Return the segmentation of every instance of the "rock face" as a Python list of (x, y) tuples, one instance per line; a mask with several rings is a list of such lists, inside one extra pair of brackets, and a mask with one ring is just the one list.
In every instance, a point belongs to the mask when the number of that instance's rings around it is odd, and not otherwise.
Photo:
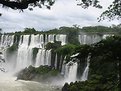
[(32, 80), (35, 76), (36, 74), (32, 71), (34, 71), (34, 67), (30, 66), (29, 67), (24, 69), (18, 73), (17, 78), (17, 79), (28, 80)]
[(17, 80), (31, 80), (36, 81), (40, 82), (38, 81), (45, 82), (50, 82), (54, 79), (58, 78), (62, 78), (61, 77), (59, 74), (58, 70), (55, 69), (49, 66), (40, 66), (36, 68), (31, 66), (29, 66), (29, 67), (22, 70), (17, 74)]

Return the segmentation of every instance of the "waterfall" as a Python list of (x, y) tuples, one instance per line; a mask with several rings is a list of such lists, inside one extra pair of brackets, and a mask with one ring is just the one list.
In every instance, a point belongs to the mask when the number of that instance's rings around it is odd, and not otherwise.
[(12, 46), (14, 41), (14, 35), (3, 35), (1, 36), (0, 47), (4, 47), (4, 48)]
[(46, 65), (51, 66), (51, 50), (46, 50), (46, 54), (45, 59), (46, 57), (45, 64)]
[(77, 80), (77, 69), (78, 65), (77, 62), (73, 62), (72, 61), (68, 62), (65, 66), (65, 77), (67, 82), (73, 82)]
[[(51, 63), (51, 50), (48, 50), (44, 49), (44, 46), (46, 41), (46, 44), (48, 40), (52, 42), (53, 41), (54, 41), (53, 37), (54, 39), (53, 35), (47, 36), (46, 34), (45, 37), (45, 42), (44, 41), (44, 36), (42, 35), (38, 35), (40, 34), (35, 35), (31, 34), (33, 35), (23, 35), (23, 38), (21, 35), (19, 45), (17, 58), (17, 62), (16, 66), (19, 71), (21, 69), (27, 67), (30, 65), (35, 65), (33, 66), (37, 67), (41, 65), (49, 65), (50, 67)], [(35, 64), (33, 64), (33, 58), (32, 60), (33, 54), (33, 48), (39, 48), (39, 50), (36, 57)]]
[(57, 54), (56, 52), (55, 61), (54, 66), (57, 70)]
[(38, 53), (37, 54), (36, 60), (35, 67), (39, 67), (41, 65), (47, 65), (51, 66), (51, 50), (39, 49)]
[(78, 39), (81, 45), (82, 44), (91, 44), (101, 41), (102, 39), (106, 39), (106, 37), (110, 36), (114, 36), (110, 34), (105, 34), (101, 36), (97, 34), (80, 34), (79, 36), (78, 34)]
[(40, 65), (44, 65), (45, 54), (45, 50), (43, 49), (39, 49), (38, 53), (37, 54), (36, 60), (35, 67), (39, 67)]
[(80, 44), (92, 44), (100, 41), (101, 39), (102, 41), (102, 37), (98, 35), (94, 34), (95, 35), (91, 34), (88, 35), (84, 34), (82, 34), (84, 35), (80, 35), (78, 36)]
[[(13, 61), (12, 59), (13, 64), (11, 65), (15, 67), (11, 67), (15, 69), (15, 71), (18, 71), (24, 68), (30, 66), (28, 65), (32, 65), (36, 67), (37, 67), (41, 65), (47, 65), (51, 66), (51, 50), (47, 50), (45, 49), (45, 45), (49, 42), (54, 43), (56, 41), (61, 41), (61, 45), (65, 45), (67, 43), (66, 40), (66, 35), (62, 34), (39, 34), (33, 35), (35, 34), (27, 35), (21, 35), (20, 34), (20, 38), (18, 38), (19, 36), (15, 37), (17, 36), (14, 37), (14, 35), (8, 35), (10, 34), (6, 35), (1, 35), (0, 43), (0, 47), (3, 48), (3, 47), (6, 48), (5, 50), (9, 47), (11, 47), (14, 43), (18, 43), (18, 48), (16, 52), (16, 56), (15, 54), (11, 54), (14, 55), (14, 58), (10, 58), (15, 60), (17, 60), (13, 62)], [(33, 48), (38, 48), (38, 52), (39, 53), (35, 54), (36, 55), (35, 62), (33, 62)], [(55, 68), (57, 68), (57, 55), (56, 53), (55, 64)], [(62, 57), (59, 65), (59, 68), (61, 68), (62, 62), (63, 62)], [(9, 60), (7, 60), (8, 63), (8, 61), (12, 62)], [(17, 40), (18, 39), (20, 40)]]
[(107, 34), (103, 35), (102, 39), (103, 38), (104, 39), (106, 39), (106, 37), (112, 36), (114, 35)]
[(5, 65), (5, 58), (3, 53), (1, 49), (0, 52), (0, 71), (5, 72), (6, 71), (4, 67)]
[(35, 47), (38, 48), (40, 47), (40, 42), (39, 44), (40, 39), (39, 36), (40, 38), (39, 34), (35, 35), (31, 35), (31, 39), (30, 44), (29, 46), (33, 48)]
[(49, 35), (48, 36), (48, 42), (54, 43), (54, 36), (56, 35), (52, 34), (54, 35), (51, 34)]
[(86, 81), (88, 78), (89, 67), (90, 63), (90, 59), (91, 55), (89, 54), (87, 58), (87, 65), (82, 75), (81, 80), (82, 81)]
[(44, 48), (44, 35), (42, 34), (38, 37), (40, 37), (39, 41), (40, 45), (39, 48)]
[(24, 35), (23, 37), (23, 41), (21, 45), (19, 45), (17, 57), (16, 68), (18, 70), (23, 69), (21, 68), (29, 67), (27, 66), (31, 65), (32, 57), (32, 50), (33, 49), (29, 48), (28, 43), (29, 43), (29, 39), (30, 35)]
[(57, 36), (56, 34), (56, 41), (61, 41), (61, 45), (65, 45), (66, 43), (66, 35), (62, 34), (58, 34)]

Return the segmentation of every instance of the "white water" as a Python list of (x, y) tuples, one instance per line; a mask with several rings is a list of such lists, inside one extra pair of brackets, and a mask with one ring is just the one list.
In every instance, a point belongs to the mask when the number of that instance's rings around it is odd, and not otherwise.
[[(51, 50), (45, 50), (44, 47), (46, 43), (50, 42), (54, 42), (54, 35), (45, 35), (45, 43), (44, 40), (44, 36), (42, 35), (36, 34), (38, 35), (23, 35), (23, 39), (22, 40), (22, 36), (21, 36), (19, 44), (17, 59), (16, 69), (19, 70), (23, 69), (24, 68), (30, 66), (28, 65), (32, 65), (36, 67), (37, 67), (41, 65), (49, 65), (50, 67), (51, 63)], [(39, 48), (39, 50), (36, 56), (35, 64), (32, 63), (34, 63), (32, 58), (33, 56), (33, 48)]]
[[(66, 45), (66, 35), (54, 35), (56, 34), (45, 35), (45, 39), (43, 34), (39, 35), (40, 34), (35, 35), (31, 34), (33, 35), (21, 35), (20, 38), (18, 46), (18, 50), (16, 51), (17, 57), (15, 56), (11, 59), (15, 60), (14, 63), (14, 64), (10, 65), (15, 67), (11, 67), (15, 69), (13, 70), (17, 70), (17, 71), (29, 66), (30, 65), (36, 66), (37, 67), (41, 65), (51, 65), (51, 50), (45, 50), (45, 45), (49, 42), (53, 43), (56, 39), (56, 41), (61, 41), (63, 46), (65, 43)], [(14, 39), (14, 35), (2, 35), (1, 37), (0, 44), (0, 49), (1, 47), (3, 51), (3, 49), (5, 50), (9, 47), (13, 45)], [(39, 50), (37, 54), (35, 62), (34, 62), (33, 61), (32, 56), (33, 58), (33, 48), (39, 48)], [(7, 60), (7, 62), (9, 61), (11, 60)], [(16, 39), (15, 42), (17, 41)], [(32, 64), (34, 63), (35, 63), (36, 64)]]
[(65, 81), (69, 83), (71, 82), (75, 82), (77, 79), (77, 69), (78, 65), (76, 61), (75, 63), (71, 61), (70, 62), (66, 64), (65, 69)]
[(9, 47), (13, 45), (14, 39), (14, 35), (3, 35), (1, 36), (0, 47), (5, 47), (3, 48), (8, 47)]
[(48, 36), (48, 42), (54, 43), (54, 36), (56, 35), (52, 34), (54, 35), (51, 34), (49, 35)]
[(38, 53), (37, 54), (36, 60), (35, 67), (39, 67), (41, 65), (49, 65), (50, 67), (51, 63), (51, 50), (39, 49)]
[(42, 84), (37, 82), (31, 81), (26, 81), (20, 80), (16, 81), (16, 77), (14, 77), (8, 74), (1, 74), (0, 72), (1, 77), (0, 78), (0, 91), (60, 91), (60, 89), (56, 89), (59, 87), (48, 84)]
[[(16, 81), (16, 78), (11, 76), (8, 76), (10, 75), (5, 73), (9, 72), (7, 71), (10, 71), (8, 65), (7, 65), (10, 60), (9, 60), (5, 62), (8, 62), (4, 64), (1, 64), (0, 67), (2, 67), (6, 68), (7, 72), (4, 73), (6, 74), (3, 74), (2, 75), (0, 71), (0, 75), (0, 91), (60, 91), (60, 89), (57, 89), (58, 87), (52, 85), (46, 84), (42, 84), (37, 82), (29, 81)], [(17, 54), (17, 60), (13, 63), (9, 64), (9, 66), (13, 66), (13, 65), (16, 61), (16, 64), (14, 66), (15, 71), (16, 69), (19, 70), (32, 64), (32, 48), (35, 47), (41, 47), (43, 48), (43, 45), (38, 45), (38, 37), (39, 39), (38, 35), (34, 36), (32, 34), (31, 39), (30, 45), (28, 45), (29, 43), (29, 35), (24, 35), (22, 39), (22, 35), (19, 42), (19, 46)], [(14, 38), (8, 38), (8, 36), (5, 36), (5, 38), (0, 40), (3, 40), (0, 43), (1, 44), (0, 47), (4, 47), (5, 48), (4, 50), (6, 50), (6, 48), (12, 46)], [(42, 56), (45, 61), (44, 60), (44, 65), (50, 65), (51, 63), (51, 50), (47, 50), (43, 49), (44, 50), (44, 52), (45, 56)], [(1, 58), (4, 59), (4, 56), (2, 55), (0, 55)], [(1, 48), (0, 52), (1, 50), (4, 54), (4, 51), (3, 52)], [(39, 43), (41, 44), (45, 43), (43, 42), (44, 43)], [(42, 39), (41, 37), (39, 38)], [(14, 73), (9, 73), (12, 74)], [(11, 37), (13, 37), (12, 35)], [(40, 40), (42, 41), (44, 40)]]
[[(43, 34), (39, 35), (40, 34), (35, 35), (31, 34), (33, 35), (21, 35), (17, 52), (17, 60), (13, 62), (16, 63), (13, 68), (18, 71), (24, 68), (29, 66), (30, 65), (34, 65), (32, 66), (39, 67), (41, 65), (49, 65), (50, 67), (51, 63), (51, 50), (47, 50), (45, 49), (45, 45), (49, 42), (53, 43), (56, 39), (56, 41), (61, 41), (61, 45), (65, 45), (67, 43), (66, 39), (66, 35), (62, 34), (60, 34), (54, 35), (56, 34), (45, 35), (45, 39)], [(69, 66), (71, 63), (69, 63), (66, 65), (66, 69), (64, 69), (62, 70), (66, 70), (68, 75), (67, 77), (69, 81), (74, 81), (76, 80), (77, 68), (77, 63), (73, 63), (73, 65)], [(96, 35), (92, 36), (83, 35), (79, 35), (79, 39), (80, 43), (84, 44), (89, 43), (89, 44), (92, 43), (96, 42), (100, 40), (100, 37)], [(14, 35), (2, 35), (0, 45), (1, 43), (1, 47), (6, 46), (4, 47), (12, 46), (14, 39)], [(33, 62), (33, 58), (32, 60), (33, 54), (33, 48), (36, 48), (34, 47), (39, 48), (38, 52), (36, 56), (35, 62)], [(88, 73), (87, 70), (88, 72), (88, 67), (86, 67), (84, 73), (85, 80), (87, 78), (86, 75), (87, 77), (86, 73)], [(57, 67), (57, 53), (55, 59), (55, 63), (54, 65), (56, 69)], [(62, 61), (62, 55), (61, 57), (59, 67), (60, 69), (61, 67)], [(64, 68), (64, 66), (62, 67), (63, 68)], [(105, 39), (105, 36), (104, 37)], [(36, 64), (33, 64), (34, 63)]]
[(110, 36), (114, 36), (110, 34), (105, 34), (101, 36), (94, 34), (81, 34), (83, 35), (79, 35), (78, 37), (80, 44), (91, 44), (101, 41), (102, 39), (106, 39), (106, 37)]
[(57, 34), (59, 35), (56, 35), (56, 41), (61, 41), (61, 45), (65, 45), (66, 43), (66, 35), (61, 34)]
[(17, 71), (21, 69), (29, 66), (30, 64), (31, 66), (31, 61), (32, 53), (31, 55), (32, 51), (31, 48), (28, 47), (29, 41), (29, 37), (31, 36), (27, 35), (24, 35), (23, 38), (23, 42), (19, 44), (22, 44), (20, 45), (19, 45), (17, 57), (16, 66)]
[(82, 75), (81, 80), (82, 81), (86, 81), (88, 78), (89, 67), (90, 63), (90, 59), (91, 55), (89, 53), (87, 60), (87, 65)]
[(98, 42), (102, 39), (102, 37), (97, 35), (88, 35), (82, 34), (84, 35), (79, 35), (79, 40), (80, 44), (92, 44)]
[[(49, 65), (50, 67), (51, 63), (51, 50), (47, 50), (45, 49), (45, 45), (49, 42), (53, 43), (54, 41), (54, 40), (63, 42), (62, 43), (62, 45), (66, 44), (66, 35), (56, 35), (52, 34), (48, 35), (45, 35), (45, 41), (44, 39), (44, 35), (40, 34), (42, 35), (36, 34), (38, 35), (22, 35), (20, 39), (19, 44), (18, 52), (17, 56), (16, 69), (19, 70), (23, 68), (28, 67), (30, 65), (35, 65), (33, 66), (37, 67), (41, 65)], [(33, 58), (33, 51), (32, 49), (35, 48), (39, 48), (39, 50), (36, 56), (35, 64), (33, 64), (33, 63), (32, 60), (33, 62), (32, 56)]]
[(36, 47), (39, 48), (40, 46), (39, 40), (40, 42), (39, 34), (36, 35), (31, 35), (31, 41), (29, 46), (33, 47), (32, 48)]

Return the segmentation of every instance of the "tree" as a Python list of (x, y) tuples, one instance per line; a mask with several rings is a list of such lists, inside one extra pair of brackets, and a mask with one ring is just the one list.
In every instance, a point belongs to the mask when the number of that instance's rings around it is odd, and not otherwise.
[[(52, 6), (53, 5), (55, 1), (53, 0), (0, 0), (0, 4), (2, 4), (4, 8), (6, 6), (11, 8), (14, 9), (22, 9), (20, 10), (26, 9), (30, 6), (34, 6), (33, 7), (37, 6), (41, 8), (42, 6), (46, 6), (49, 10), (51, 5)], [(32, 8), (28, 8), (31, 10), (32, 10)]]
[[(16, 9), (20, 9), (21, 10), (29, 8), (27, 9), (32, 10), (33, 10), (33, 7), (37, 7), (42, 8), (42, 6), (46, 6), (49, 10), (51, 7), (55, 2), (55, 0), (0, 0), (0, 4), (4, 7), (7, 6), (5, 7), (9, 7), (16, 10)], [(110, 6), (109, 6), (107, 10), (102, 13), (99, 18), (99, 22), (101, 20), (103, 20), (107, 18), (110, 20), (115, 19), (115, 18), (120, 19), (121, 17), (121, 0), (114, 0)], [(91, 6), (97, 8), (102, 8), (102, 6), (100, 4), (99, 0), (75, 0), (79, 3), (76, 4), (80, 6), (83, 8), (87, 8)], [(32, 6), (31, 8), (29, 7)], [(0, 15), (1, 17), (1, 12)]]
[(100, 19), (101, 20), (105, 20), (103, 19), (109, 18), (111, 20), (116, 19), (114, 18), (120, 19), (121, 17), (121, 0), (114, 0), (112, 4), (107, 8), (109, 9), (105, 11), (101, 14)]
[[(9, 7), (16, 10), (17, 9), (21, 9), (21, 10), (29, 8), (31, 10), (33, 9), (29, 7), (31, 6), (34, 7), (39, 7), (41, 8), (42, 6), (46, 6), (49, 10), (50, 8), (55, 2), (55, 0), (0, 0), (0, 4), (4, 7), (7, 6), (5, 7)], [(114, 0), (110, 6), (109, 6), (107, 10), (102, 13), (99, 19), (99, 20), (103, 20), (107, 18), (110, 20), (112, 20), (116, 18), (116, 19), (120, 19), (121, 17), (121, 0)], [(77, 5), (82, 6), (82, 8), (88, 8), (90, 6), (97, 8), (101, 8), (103, 7), (99, 4), (99, 0), (75, 0), (79, 2), (78, 3)], [(121, 63), (119, 63), (119, 69), (121, 69)], [(121, 62), (121, 59), (119, 59), (119, 62)], [(0, 16), (2, 15), (0, 12)], [(121, 78), (120, 76), (120, 80), (121, 82)]]
[[(120, 19), (121, 17), (121, 0), (114, 0), (111, 5), (109, 5), (108, 9), (101, 14), (99, 18), (99, 22), (101, 20), (105, 20), (107, 18), (110, 20), (112, 20), (116, 18), (116, 19)], [(77, 5), (83, 6), (81, 7), (84, 8), (89, 8), (87, 7), (92, 6), (97, 8), (101, 8), (103, 7), (99, 4), (99, 0), (81, 0), (81, 1), (81, 3)], [(80, 1), (80, 0), (78, 0), (76, 1)]]

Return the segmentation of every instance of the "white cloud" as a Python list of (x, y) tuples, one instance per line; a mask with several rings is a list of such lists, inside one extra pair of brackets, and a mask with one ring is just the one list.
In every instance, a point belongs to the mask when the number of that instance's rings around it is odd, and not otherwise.
[(25, 11), (20, 13), (19, 10), (15, 10), (9, 9), (0, 8), (0, 12), (3, 14), (1, 18), (0, 16), (0, 27), (4, 30), (2, 31), (7, 32), (14, 31), (23, 30), (23, 28), (29, 27), (33, 27), (38, 30), (45, 29), (51, 29), (56, 27), (65, 26), (71, 26), (75, 24), (77, 24), (81, 26), (96, 25), (110, 25), (114, 23), (114, 24), (118, 24), (120, 22), (116, 20), (111, 22), (107, 21), (97, 22), (97, 18), (101, 13), (101, 12), (107, 8), (106, 6), (112, 1), (110, 0), (106, 0), (108, 1), (102, 0), (101, 4), (103, 4), (105, 6), (104, 9), (98, 10), (100, 9), (96, 9), (92, 7), (91, 7), (88, 9), (83, 9), (79, 6), (76, 5), (76, 0), (59, 0), (55, 2), (54, 7), (53, 5), (51, 10), (49, 10), (44, 8), (42, 9), (38, 8), (34, 8), (34, 11), (24, 10)]

